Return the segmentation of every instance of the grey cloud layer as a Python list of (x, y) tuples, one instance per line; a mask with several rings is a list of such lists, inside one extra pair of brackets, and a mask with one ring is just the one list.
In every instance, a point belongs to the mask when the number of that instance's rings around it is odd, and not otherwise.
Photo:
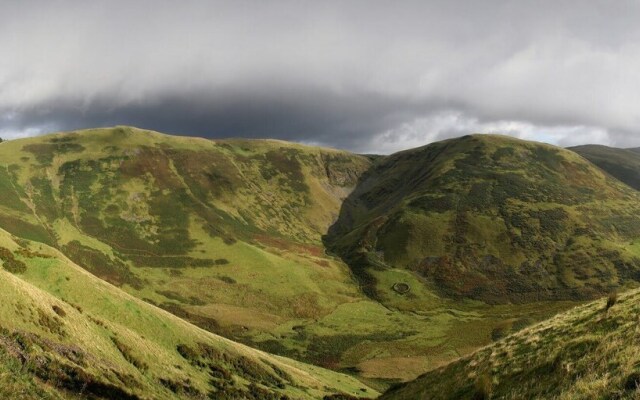
[(18, 2), (0, 4), (0, 135), (15, 136), (50, 130), (128, 124), (174, 133), (216, 137), (273, 137), (343, 147), (359, 151), (388, 152), (471, 131), (500, 131), (517, 136), (563, 144), (597, 142), (621, 146), (640, 145), (640, 39), (640, 2), (538, 1), (527, 2), (473, 1), (386, 2), (382, 1), (316, 2), (293, 1), (175, 2), (162, 1)]

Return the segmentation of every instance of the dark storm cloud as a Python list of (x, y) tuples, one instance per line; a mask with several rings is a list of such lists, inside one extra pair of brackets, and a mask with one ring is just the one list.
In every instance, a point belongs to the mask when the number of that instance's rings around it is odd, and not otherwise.
[(22, 109), (6, 126), (16, 130), (26, 126), (51, 126), (51, 121), (55, 121), (57, 129), (69, 130), (82, 128), (128, 124), (166, 132), (208, 137), (278, 138), (288, 140), (312, 142), (344, 148), (361, 148), (365, 133), (383, 132), (395, 127), (432, 106), (406, 99), (392, 99), (376, 93), (352, 93), (340, 95), (317, 89), (294, 87), (289, 92), (280, 87), (239, 92), (232, 90), (219, 90), (214, 93), (195, 91), (163, 94), (146, 101), (118, 104), (117, 100), (110, 98), (94, 98), (91, 103), (79, 108), (76, 101), (61, 100), (54, 103)]
[(231, 2), (189, 1), (3, 2), (0, 6), (0, 135), (10, 137), (30, 135), (52, 130), (126, 124), (172, 133), (216, 137), (274, 137), (372, 152), (388, 152), (470, 132), (497, 132), (564, 145), (593, 142), (622, 146), (640, 145), (640, 73), (639, 3), (628, 1), (481, 1), (380, 1), (322, 2), (290, 1), (268, 2), (239, 0)]

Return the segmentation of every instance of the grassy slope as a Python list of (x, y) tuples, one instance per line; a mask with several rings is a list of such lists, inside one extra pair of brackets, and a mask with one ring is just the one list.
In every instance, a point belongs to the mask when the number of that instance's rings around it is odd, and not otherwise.
[[(247, 341), (269, 341), (288, 332), (300, 336), (291, 326), (310, 324), (344, 304), (356, 303), (364, 299), (352, 283), (347, 267), (333, 258), (325, 255), (320, 238), (337, 215), (341, 202), (369, 162), (367, 158), (329, 149), (320, 149), (276, 141), (210, 140), (169, 136), (133, 128), (121, 128), (92, 130), (9, 142), (0, 145), (2, 200), (0, 207), (0, 224), (16, 235), (54, 245), (79, 264), (96, 275), (207, 329)], [(293, 342), (288, 353), (304, 352), (316, 335), (311, 333), (308, 338)]]
[[(18, 236), (52, 244), (83, 267), (137, 297), (161, 307), (208, 330), (272, 352), (336, 369), (343, 369), (363, 377), (406, 380), (490, 342), (495, 337), (548, 316), (573, 304), (564, 302), (490, 306), (480, 302), (444, 299), (419, 275), (401, 268), (374, 272), (387, 293), (384, 305), (363, 296), (343, 262), (325, 253), (320, 237), (338, 215), (342, 199), (346, 197), (372, 159), (341, 152), (276, 141), (210, 140), (169, 136), (130, 127), (89, 130), (0, 143), (0, 197), (0, 225)], [(398, 281), (410, 283), (412, 294), (401, 295), (389, 290)]]
[(334, 249), (345, 257), (371, 296), (389, 304), (395, 304), (388, 276), (399, 268), (411, 271), (424, 283), (415, 282), (418, 287), (437, 288), (439, 293), (454, 298), (471, 298), (493, 303), (528, 302), (546, 299), (589, 299), (640, 277), (640, 257), (635, 244), (640, 236), (640, 194), (606, 174), (573, 152), (555, 147), (496, 135), (473, 135), (441, 142), (395, 154), (379, 162), (363, 178), (358, 188), (347, 200), (331, 237)]
[(59, 400), (72, 397), (67, 396), (49, 385), (40, 381), (32, 374), (28, 371), (24, 369), (22, 364), (4, 352), (0, 350), (0, 397), (9, 399), (24, 400), (42, 399), (43, 400)]
[[(363, 395), (376, 393), (353, 378), (287, 359), (270, 355), (227, 340), (198, 328), (166, 312), (133, 297), (84, 271), (58, 252), (45, 245), (14, 238), (0, 230), (0, 242), (4, 268), (0, 270), (0, 393), (14, 386), (25, 393), (25, 398), (44, 397), (58, 398), (52, 387), (69, 390), (58, 392), (63, 397), (75, 398), (78, 392), (105, 398), (174, 398), (201, 397), (209, 394), (215, 398), (277, 398), (284, 394), (294, 398), (318, 398), (328, 393), (343, 392)], [(6, 268), (14, 270), (16, 265), (24, 267), (14, 274), (7, 272)]]
[[(493, 339), (575, 304), (570, 302), (544, 302), (490, 306), (482, 302), (445, 297), (420, 274), (405, 268), (383, 268), (369, 271), (376, 279), (383, 304), (362, 295), (347, 266), (338, 259), (326, 254), (320, 237), (339, 214), (341, 204), (372, 159), (342, 152), (275, 141), (224, 140), (218, 141), (170, 136), (120, 126), (0, 143), (0, 197), (0, 224), (17, 236), (52, 244), (90, 272), (117, 285), (134, 296), (157, 305), (208, 330), (272, 352), (321, 365), (356, 373), (364, 379), (409, 379), (487, 344)], [(409, 283), (412, 292), (403, 296), (390, 289), (396, 282)], [(409, 163), (400, 163), (397, 176), (414, 176)], [(438, 217), (416, 225), (427, 229), (438, 228)], [(379, 187), (395, 188), (398, 182), (384, 181)], [(419, 241), (410, 250), (414, 255), (423, 243)], [(375, 161), (384, 165), (385, 157)]]
[(581, 155), (614, 177), (634, 188), (640, 191), (640, 152), (636, 149), (623, 149), (615, 148), (599, 145), (586, 145), (568, 148)]
[(426, 374), (415, 381), (390, 391), (380, 398), (389, 400), (420, 399), (462, 399), (485, 398), (505, 399), (538, 398), (551, 399), (626, 399), (637, 398), (640, 394), (640, 348), (637, 343), (640, 332), (640, 291), (634, 290), (621, 295), (616, 305), (606, 311), (606, 299), (599, 300), (558, 315), (547, 321), (533, 326), (482, 349), (447, 366)]

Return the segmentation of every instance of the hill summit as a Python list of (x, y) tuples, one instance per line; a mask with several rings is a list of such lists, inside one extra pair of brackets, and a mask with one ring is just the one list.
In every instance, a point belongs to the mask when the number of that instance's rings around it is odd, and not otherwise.
[(640, 277), (640, 260), (635, 240), (640, 236), (640, 197), (637, 192), (608, 175), (572, 151), (548, 145), (495, 135), (469, 135), (398, 153), (378, 161), (361, 179), (356, 189), (344, 202), (340, 216), (327, 238), (328, 245), (344, 258), (358, 276), (369, 295), (383, 300), (393, 295), (390, 288), (377, 284), (388, 269), (398, 268), (413, 271), (428, 286), (449, 297), (466, 297), (492, 303), (523, 302), (551, 299), (585, 299), (600, 295), (626, 282)]

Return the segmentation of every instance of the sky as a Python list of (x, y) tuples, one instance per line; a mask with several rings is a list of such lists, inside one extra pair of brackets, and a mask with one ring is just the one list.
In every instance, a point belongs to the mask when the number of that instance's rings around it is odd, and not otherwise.
[(167, 133), (215, 138), (229, 137), (274, 138), (335, 147), (365, 153), (389, 153), (451, 137), (474, 133), (498, 133), (565, 146), (593, 143), (622, 147), (640, 146), (640, 1), (544, 1), (451, 0), (441, 1), (266, 1), (262, 0), (204, 1), (125, 1), (3, 0), (0, 4), (0, 137), (10, 139), (63, 130), (119, 125), (131, 125)]

